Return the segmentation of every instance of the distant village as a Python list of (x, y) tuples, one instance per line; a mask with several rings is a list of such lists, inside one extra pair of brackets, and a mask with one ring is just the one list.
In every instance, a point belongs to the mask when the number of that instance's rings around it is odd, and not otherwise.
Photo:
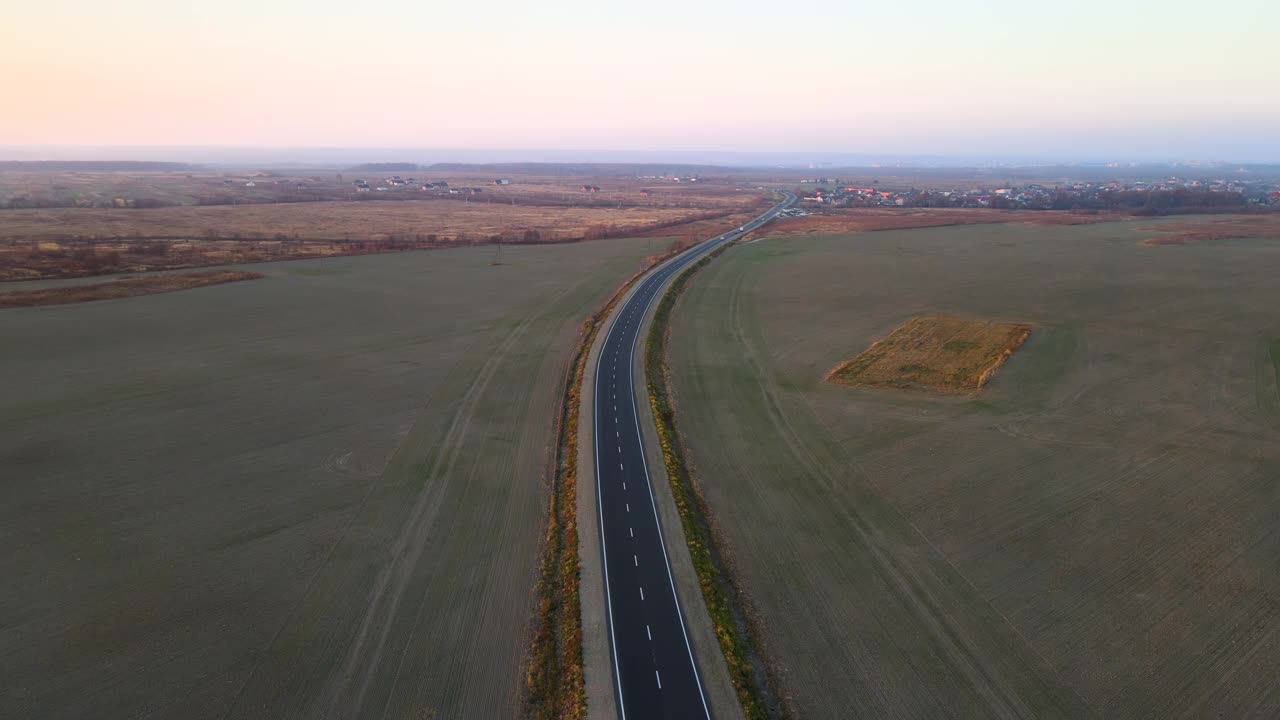
[[(483, 192), (483, 187), (473, 187), (452, 186), (446, 181), (420, 182), (413, 177), (403, 178), (397, 174), (372, 185), (365, 179), (357, 179), (351, 182), (357, 193), (380, 192), (386, 192), (396, 189), (407, 189), (443, 195), (475, 195)], [(500, 186), (510, 185), (512, 180), (505, 178), (491, 180), (491, 185)]]
[[(468, 186), (452, 186), (446, 181), (420, 182), (412, 177), (403, 178), (397, 174), (373, 184), (364, 179), (356, 179), (351, 183), (357, 193), (378, 192), (388, 192), (394, 189), (408, 189), (443, 195), (475, 195), (484, 192), (484, 187)], [(673, 176), (636, 176), (640, 179), (650, 179), (681, 183), (698, 183), (698, 175)], [(601, 191), (600, 185), (582, 184), (579, 189), (582, 193), (595, 194)], [(492, 186), (509, 186), (513, 182), (508, 178), (496, 178), (487, 183)], [(642, 196), (648, 196), (648, 191), (640, 191)]]
[[(1273, 180), (1243, 180), (1237, 179), (1193, 180), (1174, 177), (1158, 181), (1102, 182), (1080, 181), (1053, 185), (1031, 184), (992, 188), (908, 189), (890, 189), (849, 184), (839, 178), (819, 177), (799, 180), (801, 200), (807, 204), (846, 207), (928, 207), (1018, 209), (1096, 209), (1259, 206), (1280, 206), (1280, 182)], [(351, 183), (355, 191), (361, 193), (413, 190), (439, 195), (478, 195), (486, 189), (480, 185), (452, 186), (446, 181), (419, 181), (414, 178), (395, 175), (375, 182), (359, 178)], [(682, 183), (698, 183), (698, 175), (636, 176), (640, 179)], [(598, 186), (584, 183), (578, 190), (593, 195), (602, 189)], [(509, 178), (496, 178), (486, 183), (491, 186), (506, 186), (513, 183)]]
[(1174, 177), (1159, 181), (1105, 182), (1074, 182), (1054, 185), (1032, 184), (995, 188), (911, 189), (886, 189), (848, 184), (838, 178), (820, 178), (800, 180), (802, 201), (809, 204), (848, 207), (936, 207), (1018, 209), (1096, 209), (1258, 206), (1280, 206), (1280, 184), (1272, 180), (1191, 180)]

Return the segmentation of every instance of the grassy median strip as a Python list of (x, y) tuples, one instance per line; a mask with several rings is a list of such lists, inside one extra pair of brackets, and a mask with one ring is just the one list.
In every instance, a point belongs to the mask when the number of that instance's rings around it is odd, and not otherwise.
[(747, 718), (752, 720), (787, 716), (786, 710), (781, 704), (751, 622), (746, 600), (729, 572), (722, 544), (713, 528), (705, 501), (693, 482), (681, 444), (669, 391), (666, 349), (668, 322), (676, 301), (692, 275), (729, 247), (723, 245), (678, 275), (659, 302), (646, 345), (645, 367), (647, 386), (667, 473), (702, 593), (729, 669), (730, 677)]
[(0, 308), (25, 307), (68, 304), (129, 297), (141, 295), (172, 292), (211, 285), (262, 278), (261, 273), (238, 271), (204, 271), (178, 274), (150, 275), (122, 278), (107, 282), (33, 290), (4, 292), (0, 294)]

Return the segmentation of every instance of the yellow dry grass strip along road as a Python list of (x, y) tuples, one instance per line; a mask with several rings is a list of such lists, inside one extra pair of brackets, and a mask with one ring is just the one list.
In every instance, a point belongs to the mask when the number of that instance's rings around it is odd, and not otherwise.
[(643, 273), (636, 273), (619, 288), (604, 307), (585, 322), (577, 340), (575, 353), (564, 385), (564, 400), (557, 423), (557, 446), (552, 464), (553, 481), (549, 501), (549, 516), (538, 591), (536, 627), (526, 671), (526, 691), (525, 712), (528, 717), (549, 720), (576, 720), (585, 716), (586, 704), (580, 607), (578, 533), (577, 527), (578, 429), (582, 383), (588, 356), (603, 322)]

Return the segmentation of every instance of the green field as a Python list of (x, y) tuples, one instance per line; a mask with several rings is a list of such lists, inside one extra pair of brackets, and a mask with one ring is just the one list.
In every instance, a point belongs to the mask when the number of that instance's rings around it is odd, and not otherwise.
[[(800, 717), (1125, 717), (1280, 717), (1280, 397), (1277, 393), (1280, 243), (1270, 239), (1219, 241), (1160, 248), (1138, 246), (1137, 222), (1067, 227), (993, 225), (773, 239), (734, 248), (693, 278), (673, 316), (670, 360), (678, 417), (695, 471), (762, 625), (766, 648)], [(1030, 338), (977, 397), (970, 398), (844, 387), (822, 382), (829, 370), (913, 316), (943, 315), (1034, 324)]]
[(619, 240), (583, 244), (503, 248), (503, 266), (491, 267), (492, 247), (255, 265), (266, 279), (167, 294), (66, 306), (0, 310), (0, 469), (5, 495), (0, 510), (0, 577), (0, 718), (392, 718), (509, 717), (517, 712), (547, 500), (544, 474), (568, 359), (581, 321), (641, 264), (646, 242)]

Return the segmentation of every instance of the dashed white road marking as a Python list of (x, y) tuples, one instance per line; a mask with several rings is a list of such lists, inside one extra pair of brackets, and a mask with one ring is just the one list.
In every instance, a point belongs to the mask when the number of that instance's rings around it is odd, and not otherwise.
[[(619, 455), (621, 454), (620, 441), (620, 422), (617, 414), (618, 410), (616, 403), (616, 365), (622, 343), (632, 340), (631, 347), (635, 348), (634, 338), (639, 338), (639, 323), (637, 323), (637, 331), (632, 338), (625, 338), (629, 333), (630, 324), (638, 312), (643, 320), (649, 301), (656, 297), (656, 293), (668, 279), (681, 271), (694, 260), (705, 254), (706, 250), (738, 236), (742, 233), (729, 233), (718, 237), (701, 250), (686, 254), (670, 263), (656, 275), (651, 275), (627, 304), (631, 306), (624, 318), (624, 334), (616, 340), (614, 358), (611, 362), (611, 379), (610, 388), (615, 416), (615, 436), (618, 440)], [(614, 669), (618, 684), (617, 688), (619, 704), (625, 716), (625, 702), (622, 698), (620, 670), (615, 656)], [(608, 595), (609, 587), (607, 568), (607, 552), (604, 547), (602, 538), (602, 552), (606, 553), (606, 565), (605, 578), (606, 592)], [(655, 681), (659, 690), (662, 689), (660, 673), (655, 664)], [(610, 614), (610, 641), (617, 642), (613, 637), (613, 618)], [(646, 623), (646, 635), (652, 643), (652, 628)], [(683, 618), (679, 618), (682, 632), (688, 645), (687, 633), (684, 629)], [(645, 602), (643, 587), (639, 587), (640, 599)], [(633, 554), (633, 562), (638, 569), (638, 554)], [(604, 526), (603, 513), (601, 513), (601, 533), (604, 534)], [(629, 535), (634, 538), (634, 526), (629, 526)], [(633, 352), (630, 359), (635, 366), (636, 357)], [(626, 481), (621, 481), (624, 492), (627, 488)], [(627, 513), (630, 513), (629, 501), (625, 505)], [(597, 472), (596, 482), (600, 484), (600, 473)], [(693, 661), (691, 647), (689, 650), (690, 660)], [(703, 696), (703, 706), (706, 711), (706, 700)], [(625, 471), (624, 465), (620, 462), (620, 470)], [(671, 570), (668, 563), (667, 570), (669, 577)], [(597, 367), (602, 366), (602, 359), (597, 363)], [(597, 440), (596, 451), (599, 454), (599, 445)], [(751, 224), (750, 228), (755, 230), (756, 224)], [(606, 337), (606, 354), (609, 338)], [(610, 608), (612, 607), (611, 601), (606, 598)], [(703, 692), (699, 682), (699, 694)], [(694, 672), (696, 678), (697, 670), (695, 665)], [(648, 471), (646, 466), (646, 480)], [(654, 510), (656, 520), (656, 506)], [(661, 529), (658, 536), (661, 537)]]

